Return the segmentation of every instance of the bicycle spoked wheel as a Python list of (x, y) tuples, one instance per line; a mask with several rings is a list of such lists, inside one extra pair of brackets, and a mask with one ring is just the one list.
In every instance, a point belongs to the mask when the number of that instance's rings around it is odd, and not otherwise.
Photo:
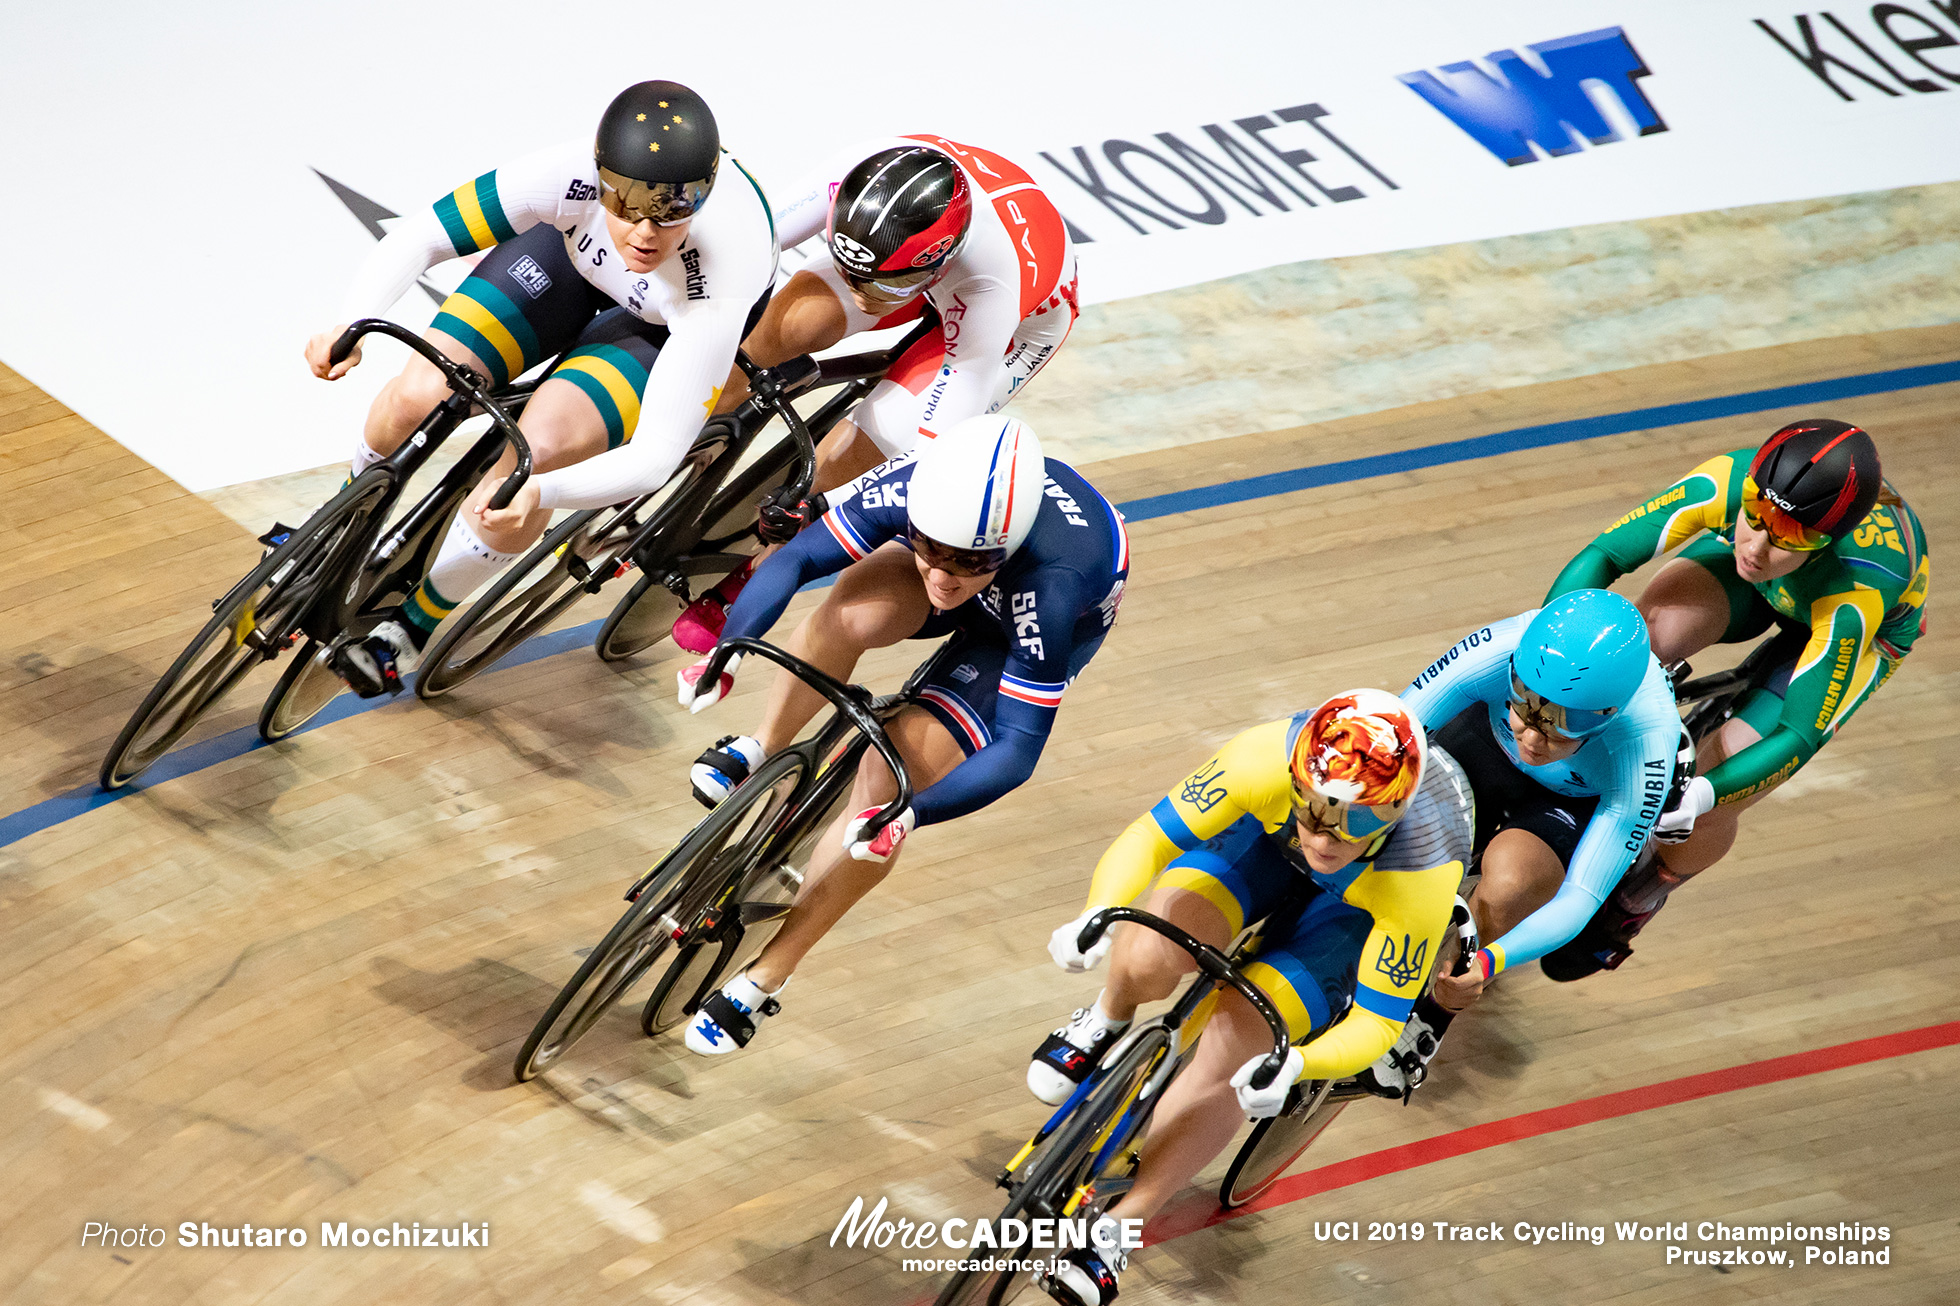
[(348, 543), (368, 524), (370, 511), (388, 486), (386, 474), (357, 481), (297, 530), (214, 605), (213, 616), (167, 670), (123, 728), (103, 761), (98, 781), (105, 790), (123, 787), (160, 758), (258, 663), (274, 659), (298, 639), (297, 624), (324, 584), (333, 578)]
[[(1013, 1195), (995, 1222), (1013, 1218), (1089, 1218), (1107, 1205), (1107, 1194), (1094, 1196), (1096, 1182), (1116, 1166), (1130, 1167), (1131, 1143), (1147, 1122), (1147, 1117), (1134, 1114), (1141, 1090), (1160, 1070), (1171, 1049), (1170, 1033), (1160, 1025), (1146, 1026), (1098, 1075), (1098, 1082), (1074, 1112), (1025, 1159)], [(937, 1298), (934, 1306), (1003, 1306), (1024, 1296), (1038, 1300), (1042, 1294), (1027, 1271), (959, 1271)], [(1161, 1084), (1152, 1099), (1161, 1101)]]
[(543, 631), (587, 592), (587, 581), (596, 574), (611, 576), (639, 524), (633, 512), (643, 499), (631, 503), (575, 513), (549, 531), (536, 546), (494, 582), (490, 589), (435, 638), (425, 653), (416, 683), (417, 695), (427, 701), (442, 696), (493, 666), (530, 637)]
[(546, 1010), (521, 1049), (513, 1071), (519, 1082), (527, 1081), (559, 1060), (678, 940), (685, 948), (703, 910), (730, 896), (731, 882), (769, 834), (800, 777), (805, 761), (793, 751), (774, 757), (712, 812), (659, 863), (642, 886), (636, 900), (582, 964)]
[(258, 722), (259, 735), (268, 742), (277, 742), (296, 732), (348, 688), (322, 657), (326, 646), (310, 638), (285, 670), (262, 706)]
[(709, 990), (727, 976), (738, 974), (760, 954), (781, 927), (784, 914), (800, 887), (811, 856), (847, 792), (814, 818), (786, 852), (771, 851), (746, 877), (734, 898), (740, 912), (739, 933), (731, 946), (706, 942), (685, 946), (656, 985), (642, 1011), (642, 1032), (651, 1037), (667, 1032), (691, 1016)]
[(1279, 1179), (1348, 1105), (1348, 1100), (1329, 1101), (1333, 1081), (1322, 1080), (1294, 1086), (1281, 1113), (1259, 1122), (1239, 1149), (1220, 1186), (1219, 1201), (1223, 1207), (1234, 1208), (1252, 1201)]

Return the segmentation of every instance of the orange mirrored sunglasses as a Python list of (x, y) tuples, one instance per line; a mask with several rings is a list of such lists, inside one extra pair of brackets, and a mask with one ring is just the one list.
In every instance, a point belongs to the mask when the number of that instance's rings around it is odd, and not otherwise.
[(1820, 550), (1829, 546), (1834, 537), (1804, 524), (1765, 497), (1753, 478), (1745, 475), (1742, 490), (1741, 513), (1751, 528), (1768, 534), (1774, 547), (1788, 551), (1807, 552)]

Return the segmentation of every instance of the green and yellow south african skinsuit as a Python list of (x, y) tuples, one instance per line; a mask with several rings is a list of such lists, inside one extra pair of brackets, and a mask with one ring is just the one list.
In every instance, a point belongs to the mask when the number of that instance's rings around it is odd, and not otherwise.
[(1600, 588), (1692, 539), (1681, 555), (1708, 570), (1725, 587), (1732, 617), (1721, 643), (1752, 639), (1776, 620), (1809, 628), (1810, 635), (1779, 701), (1771, 691), (1759, 691), (1736, 712), (1764, 737), (1707, 773), (1718, 804), (1739, 801), (1777, 785), (1799, 769), (1893, 672), (1921, 633), (1931, 571), (1924, 531), (1908, 506), (1881, 503), (1857, 525), (1786, 577), (1751, 584), (1735, 573), (1733, 543), (1744, 478), (1756, 450), (1746, 448), (1715, 456), (1611, 525), (1566, 566), (1549, 590), (1546, 601), (1577, 588)]
[[(1432, 746), (1420, 785), (1404, 816), (1375, 855), (1330, 874), (1314, 873), (1305, 861), (1293, 821), (1289, 760), (1294, 739), (1311, 715), (1303, 713), (1243, 731), (1117, 838), (1098, 863), (1088, 897), (1090, 907), (1129, 905), (1162, 873), (1157, 886), (1195, 891), (1219, 908), (1234, 934), (1303, 892), (1308, 900), (1295, 919), (1289, 908), (1273, 915), (1257, 959), (1244, 973), (1272, 998), (1288, 1022), (1306, 1062), (1302, 1078), (1341, 1078), (1358, 1072), (1385, 1053), (1400, 1035), (1445, 932), (1473, 839), (1469, 788), (1454, 760)], [(1351, 986), (1352, 1007), (1330, 1028)]]

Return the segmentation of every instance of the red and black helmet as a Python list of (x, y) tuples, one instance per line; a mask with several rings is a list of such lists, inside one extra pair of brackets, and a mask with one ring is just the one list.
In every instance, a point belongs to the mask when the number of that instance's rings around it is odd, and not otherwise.
[(1841, 536), (1871, 512), (1880, 494), (1882, 476), (1878, 452), (1872, 438), (1860, 428), (1832, 419), (1803, 419), (1777, 430), (1760, 448), (1750, 464), (1749, 477), (1763, 498), (1804, 526), (1827, 536)]
[(895, 147), (875, 153), (850, 170), (832, 199), (827, 236), (832, 259), (853, 286), (902, 291), (923, 285), (958, 251), (969, 229), (972, 211), (971, 193), (962, 170), (948, 155), (926, 147)]

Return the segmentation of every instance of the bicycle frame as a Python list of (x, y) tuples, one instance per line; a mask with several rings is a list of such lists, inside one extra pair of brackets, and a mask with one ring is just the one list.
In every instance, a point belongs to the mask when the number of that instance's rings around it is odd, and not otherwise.
[[(384, 319), (363, 319), (350, 325), (332, 347), (330, 361), (341, 362), (365, 334), (383, 334), (405, 343), (439, 370), (454, 392), (431, 411), (402, 445), (362, 476), (378, 473), (390, 483), (373, 510), (370, 528), (351, 535), (321, 569), (329, 581), (302, 615), (298, 626), (310, 637), (326, 643), (348, 630), (375, 601), (393, 599), (401, 577), (412, 575), (418, 584), (439, 544), (440, 531), (473, 485), (494, 466), (506, 442), (517, 452), (517, 467), (492, 498), (491, 507), (506, 507), (531, 473), (532, 453), (515, 419), (535, 391), (537, 380), (492, 391), (474, 371), (452, 361), (420, 336)], [(411, 479), (455, 430), (478, 408), (491, 417), (491, 427), (400, 520), (388, 526), (387, 519)], [(342, 573), (356, 553), (361, 558), (351, 583), (342, 583)]]
[[(882, 379), (894, 360), (931, 325), (923, 322), (888, 350), (819, 361), (803, 356), (773, 368), (759, 368), (738, 350), (735, 361), (750, 381), (752, 396), (731, 412), (712, 419), (689, 451), (688, 459), (708, 459), (707, 468), (681, 498), (666, 502), (637, 531), (621, 552), (671, 592), (685, 599), (692, 598), (687, 576), (740, 565), (742, 557), (726, 552), (751, 530), (746, 526), (712, 539), (706, 533), (714, 523), (704, 519), (704, 509), (733, 481), (738, 465), (772, 418), (780, 417), (792, 438), (762, 457), (765, 485), (777, 470), (794, 460), (797, 470), (786, 486), (797, 500), (807, 496), (815, 475), (816, 452), (812, 429), (827, 432)], [(806, 421), (794, 406), (793, 400), (824, 386), (839, 387)], [(609, 576), (601, 572), (585, 580), (585, 589), (595, 593)], [(692, 524), (676, 533), (675, 522)]]
[[(1126, 1050), (1147, 1032), (1163, 1028), (1169, 1035), (1169, 1053), (1111, 1124), (1096, 1145), (1089, 1172), (1096, 1175), (1145, 1126), (1163, 1089), (1182, 1066), (1188, 1049), (1182, 1034), (1203, 1005), (1222, 989), (1229, 988), (1239, 993), (1265, 1021), (1274, 1035), (1274, 1048), (1251, 1077), (1254, 1087), (1268, 1088), (1287, 1060), (1292, 1041), (1284, 1018), (1263, 991), (1242, 976), (1241, 966), (1252, 959), (1259, 937), (1257, 930), (1244, 933), (1229, 952), (1222, 952), (1153, 914), (1124, 906), (1100, 910), (1086, 922), (1078, 937), (1078, 947), (1086, 953), (1113, 924), (1128, 922), (1152, 930), (1190, 954), (1198, 965), (1199, 975), (1167, 1012), (1135, 1024), (1102, 1058), (1103, 1066), (1117, 1065)], [(1015, 1172), (1103, 1081), (1103, 1070), (1090, 1074), (1005, 1166), (996, 1181), (1000, 1187), (1013, 1187)], [(1128, 1188), (1128, 1180), (1116, 1180), (1098, 1191), (1112, 1195)], [(1076, 1192), (1057, 1215), (1070, 1215), (1083, 1196)]]

